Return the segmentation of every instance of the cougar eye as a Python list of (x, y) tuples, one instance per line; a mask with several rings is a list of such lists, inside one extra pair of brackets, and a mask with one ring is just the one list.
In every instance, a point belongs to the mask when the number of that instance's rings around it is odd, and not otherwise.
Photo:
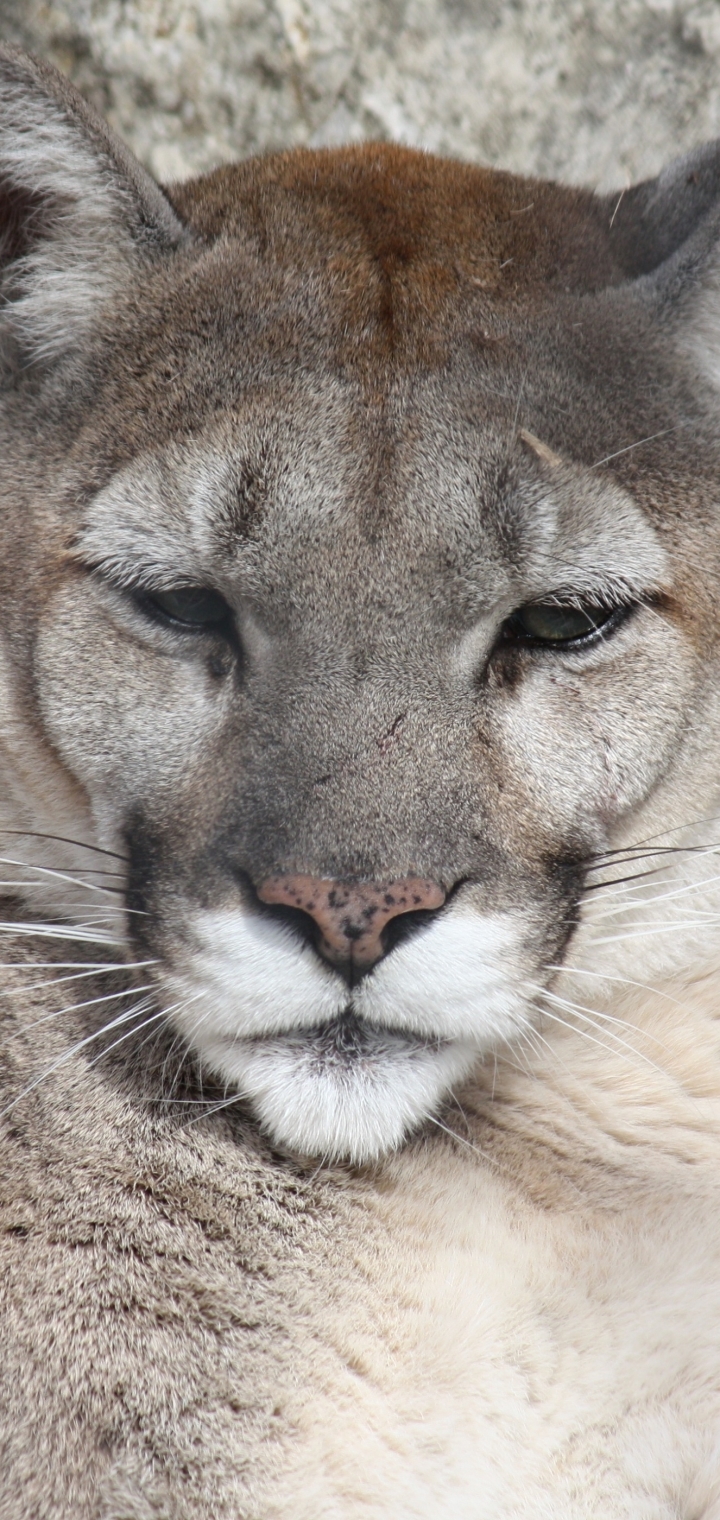
[(205, 587), (183, 587), (164, 591), (145, 594), (144, 602), (150, 609), (177, 623), (196, 629), (215, 628), (227, 621), (231, 614), (227, 603), (219, 593)]
[(556, 646), (572, 644), (583, 640), (603, 629), (609, 629), (609, 625), (620, 620), (626, 609), (622, 608), (586, 607), (552, 602), (548, 603), (531, 603), (521, 608), (509, 619), (506, 629), (509, 635), (530, 640), (534, 643)]

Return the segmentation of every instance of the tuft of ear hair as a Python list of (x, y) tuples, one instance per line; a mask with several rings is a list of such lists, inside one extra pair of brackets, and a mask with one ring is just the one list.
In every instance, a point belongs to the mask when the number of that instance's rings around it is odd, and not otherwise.
[(46, 366), (80, 350), (96, 322), (98, 308), (146, 264), (190, 242), (190, 236), (157, 184), (62, 75), (50, 66), (9, 47), (0, 47), (0, 359), (18, 369)]

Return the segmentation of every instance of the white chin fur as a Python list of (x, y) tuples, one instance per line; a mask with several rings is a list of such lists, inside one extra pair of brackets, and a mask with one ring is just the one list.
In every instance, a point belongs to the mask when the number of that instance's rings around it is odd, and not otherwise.
[(230, 1049), (203, 1052), (211, 1065), (251, 1101), (260, 1124), (275, 1145), (302, 1154), (357, 1163), (369, 1162), (399, 1146), (409, 1133), (433, 1113), (452, 1086), (468, 1074), (478, 1057), (478, 1048), (468, 1042), (426, 1046), (396, 1034), (357, 1028), (352, 1049), (346, 1048), (340, 1022), (320, 1030), (261, 1041), (242, 1042)]

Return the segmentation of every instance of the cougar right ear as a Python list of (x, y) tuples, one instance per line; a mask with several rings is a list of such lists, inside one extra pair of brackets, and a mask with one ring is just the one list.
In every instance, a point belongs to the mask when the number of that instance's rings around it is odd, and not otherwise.
[(58, 71), (11, 48), (0, 48), (0, 359), (15, 372), (53, 363), (81, 349), (96, 321), (98, 309), (118, 287), (141, 274), (143, 265), (168, 255), (191, 239), (157, 184)]

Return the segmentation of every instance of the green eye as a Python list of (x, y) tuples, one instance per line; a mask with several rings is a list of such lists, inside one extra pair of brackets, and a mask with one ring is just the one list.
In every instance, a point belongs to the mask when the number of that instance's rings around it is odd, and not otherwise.
[(577, 606), (552, 603), (535, 603), (527, 605), (514, 614), (509, 623), (509, 631), (536, 642), (551, 645), (569, 644), (583, 639), (599, 630), (615, 619), (619, 610), (599, 607), (583, 609)]
[(200, 587), (187, 587), (149, 594), (145, 597), (146, 605), (174, 622), (196, 629), (215, 628), (226, 622), (230, 615), (230, 610), (227, 603), (221, 595), (209, 589)]

